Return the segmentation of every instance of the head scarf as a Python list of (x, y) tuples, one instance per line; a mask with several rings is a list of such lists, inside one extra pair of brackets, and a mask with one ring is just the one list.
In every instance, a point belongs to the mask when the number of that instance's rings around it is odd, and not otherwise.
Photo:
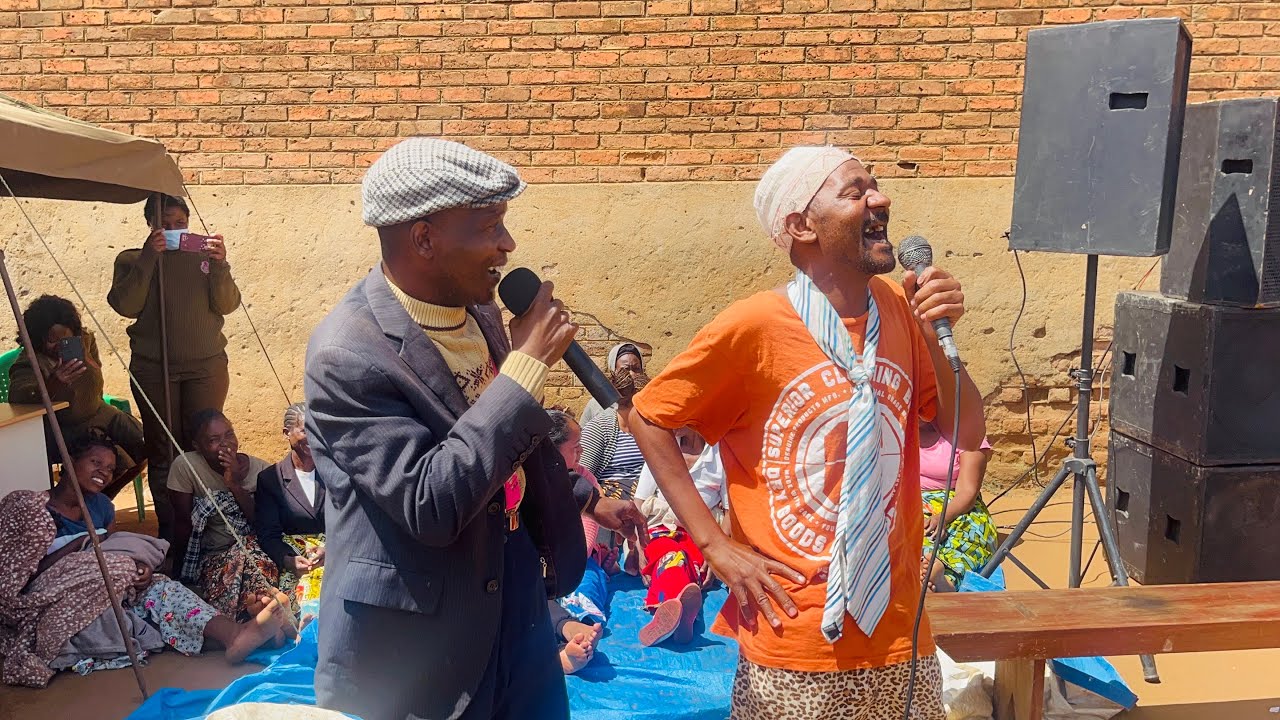
[(609, 373), (613, 373), (619, 357), (624, 354), (631, 354), (636, 356), (640, 362), (640, 369), (643, 370), (644, 361), (643, 356), (638, 347), (632, 343), (621, 343), (616, 345), (609, 351), (607, 361), (607, 369)]
[(785, 231), (785, 219), (790, 214), (804, 211), (828, 177), (842, 164), (858, 158), (844, 150), (828, 146), (801, 146), (792, 148), (767, 169), (757, 185), (754, 197), (754, 207), (761, 226), (773, 241), (784, 250), (789, 251), (794, 239)]

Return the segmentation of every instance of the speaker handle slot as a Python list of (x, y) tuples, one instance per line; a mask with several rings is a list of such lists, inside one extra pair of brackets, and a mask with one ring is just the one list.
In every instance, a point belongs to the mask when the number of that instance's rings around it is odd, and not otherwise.
[(1111, 92), (1109, 98), (1109, 108), (1113, 110), (1139, 110), (1146, 109), (1148, 102), (1148, 93), (1143, 92), (1139, 93), (1125, 93)]
[(1253, 161), (1250, 159), (1223, 159), (1221, 166), (1221, 173), (1225, 175), (1236, 174), (1250, 175), (1253, 171)]

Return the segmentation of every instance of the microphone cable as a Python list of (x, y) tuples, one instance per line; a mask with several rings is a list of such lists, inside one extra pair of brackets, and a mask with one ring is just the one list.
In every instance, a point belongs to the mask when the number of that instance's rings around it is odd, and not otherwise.
[[(911, 657), (904, 709), (903, 720), (911, 720), (911, 711), (917, 678), (919, 647), (919, 635), (929, 583), (927, 579), (936, 561), (941, 547), (946, 540), (948, 528), (946, 513), (951, 495), (954, 490), (956, 457), (958, 453), (955, 448), (953, 439), (947, 474), (947, 492), (943, 493), (942, 505), (939, 511), (941, 519), (927, 567), (926, 574), (922, 581), (922, 586), (914, 619), (911, 640)], [(960, 417), (961, 373), (959, 369), (953, 369), (955, 388), (953, 402), (954, 411), (952, 428), (954, 435), (958, 435)]]

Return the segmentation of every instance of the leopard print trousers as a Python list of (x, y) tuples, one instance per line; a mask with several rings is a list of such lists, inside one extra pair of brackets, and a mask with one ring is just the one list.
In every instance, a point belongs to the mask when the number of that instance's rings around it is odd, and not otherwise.
[[(830, 672), (806, 672), (766, 667), (754, 664), (740, 656), (733, 687), (731, 720), (901, 720), (904, 712), (905, 694), (910, 672), (910, 662), (875, 668)], [(919, 658), (911, 720), (944, 720), (945, 712), (942, 702), (942, 682), (940, 664), (934, 655)]]

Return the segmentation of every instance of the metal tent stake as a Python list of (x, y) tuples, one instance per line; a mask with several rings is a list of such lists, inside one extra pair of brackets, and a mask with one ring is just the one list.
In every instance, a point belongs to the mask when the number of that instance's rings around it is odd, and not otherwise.
[(33, 369), (44, 409), (62, 461), (63, 473), (74, 491), (117, 623), (121, 633), (136, 681), (144, 700), (150, 696), (141, 671), (141, 667), (119, 597), (110, 580), (110, 575), (97, 533), (76, 476), (73, 464), (40, 367), (33, 342), (23, 321), (21, 310), (6, 264), (4, 251), (0, 249), (0, 274), (15, 319), (26, 356)]

